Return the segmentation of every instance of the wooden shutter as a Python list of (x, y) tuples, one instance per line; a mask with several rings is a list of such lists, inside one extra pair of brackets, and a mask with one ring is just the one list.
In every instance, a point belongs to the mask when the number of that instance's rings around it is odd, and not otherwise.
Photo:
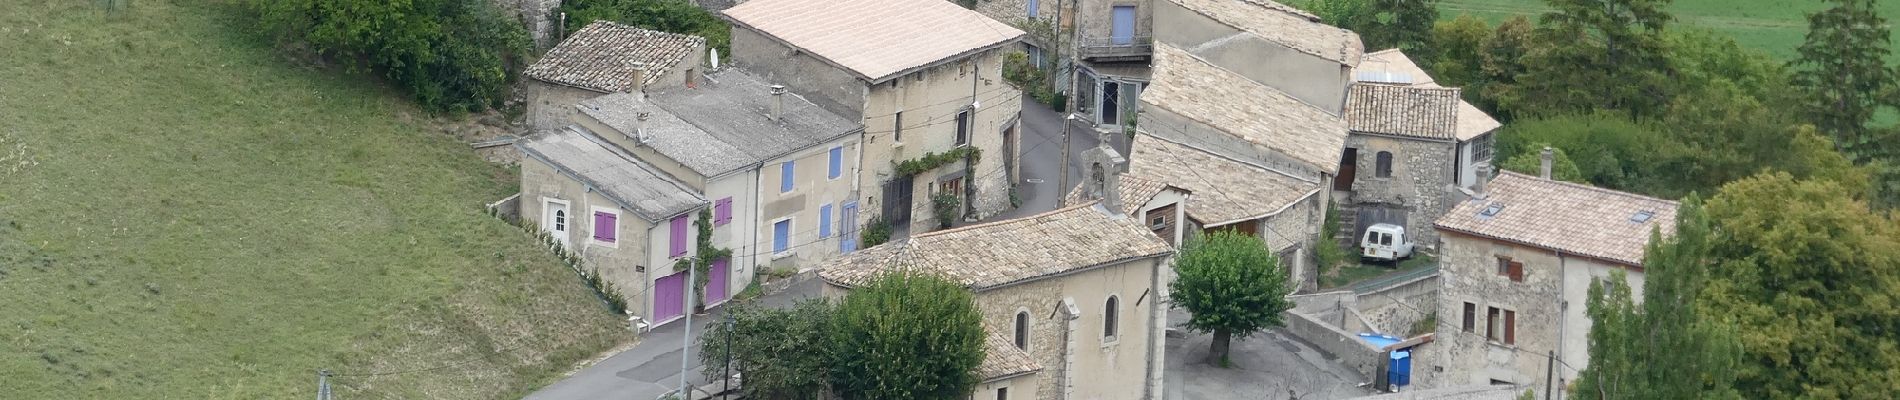
[(674, 218), (671, 222), (670, 231), (670, 257), (680, 257), (685, 255), (687, 246), (687, 218), (684, 216)]
[(1523, 263), (1514, 261), (1510, 261), (1508, 264), (1508, 271), (1510, 279), (1515, 282), (1523, 282)]
[(616, 238), (617, 224), (616, 225), (617, 216), (612, 213), (597, 211), (594, 216), (593, 236), (597, 240), (610, 243), (614, 242)]
[(1495, 340), (1499, 339), (1498, 330), (1499, 309), (1495, 307), (1488, 307), (1487, 318), (1487, 326), (1486, 339)]
[(1515, 312), (1510, 310), (1504, 310), (1504, 325), (1503, 329), (1504, 337), (1504, 343), (1509, 344), (1514, 344), (1515, 320)]

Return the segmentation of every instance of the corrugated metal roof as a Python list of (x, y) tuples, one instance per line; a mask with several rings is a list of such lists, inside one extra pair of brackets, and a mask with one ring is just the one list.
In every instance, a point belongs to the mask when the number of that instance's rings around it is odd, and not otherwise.
[(563, 129), (545, 133), (516, 143), (525, 155), (555, 167), (571, 177), (575, 177), (649, 222), (656, 222), (703, 206), (707, 201), (680, 182), (623, 152), (578, 126), (571, 126)]
[(634, 88), (635, 63), (645, 63), (649, 72), (643, 81), (651, 85), (666, 71), (673, 68), (694, 51), (705, 48), (706, 40), (702, 37), (649, 30), (602, 20), (594, 22), (574, 33), (548, 52), (523, 72), (525, 76), (539, 80), (602, 92), (622, 92)]
[(1018, 40), (1025, 32), (944, 0), (751, 0), (724, 11), (725, 15), (740, 27), (752, 29), (842, 67), (873, 83), (881, 82), (906, 71)]

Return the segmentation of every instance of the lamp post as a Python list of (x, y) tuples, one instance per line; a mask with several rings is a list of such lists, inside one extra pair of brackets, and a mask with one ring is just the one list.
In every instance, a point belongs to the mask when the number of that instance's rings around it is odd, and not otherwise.
[(722, 386), (722, 392), (721, 399), (728, 399), (732, 390), (730, 386), (732, 359), (732, 343), (733, 337), (736, 333), (734, 329), (734, 319), (729, 309), (724, 318), (726, 342), (725, 344), (726, 358), (724, 366), (725, 371), (723, 376), (724, 382)]

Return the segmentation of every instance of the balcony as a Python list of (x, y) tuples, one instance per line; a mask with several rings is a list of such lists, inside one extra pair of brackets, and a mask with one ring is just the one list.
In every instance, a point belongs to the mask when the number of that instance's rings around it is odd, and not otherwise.
[(1151, 57), (1153, 49), (1151, 36), (1113, 37), (1106, 37), (1084, 36), (1079, 39), (1077, 45), (1079, 57), (1087, 61), (1098, 62), (1115, 62), (1144, 61)]

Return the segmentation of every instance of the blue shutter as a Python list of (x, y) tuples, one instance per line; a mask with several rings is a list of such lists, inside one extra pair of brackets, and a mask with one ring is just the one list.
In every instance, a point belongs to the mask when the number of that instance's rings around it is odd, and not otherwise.
[(773, 230), (773, 253), (779, 253), (785, 252), (789, 246), (789, 226), (790, 220), (785, 220), (774, 223)]
[(822, 238), (827, 238), (831, 236), (831, 230), (832, 224), (831, 220), (833, 208), (833, 204), (825, 204), (821, 206), (819, 214), (819, 236)]
[(789, 192), (793, 190), (794, 186), (795, 168), (795, 161), (787, 161), (782, 163), (781, 172), (781, 183), (780, 187), (781, 193)]
[(828, 177), (832, 179), (839, 178), (842, 174), (842, 163), (843, 155), (842, 153), (843, 147), (835, 147), (830, 149), (829, 154), (829, 166)]
[(1039, 0), (1028, 0), (1026, 7), (1026, 12), (1027, 18), (1031, 19), (1035, 19), (1039, 17)]
[(1135, 6), (1114, 6), (1112, 9), (1111, 43), (1115, 45), (1125, 45), (1132, 44), (1135, 28), (1136, 10)]

